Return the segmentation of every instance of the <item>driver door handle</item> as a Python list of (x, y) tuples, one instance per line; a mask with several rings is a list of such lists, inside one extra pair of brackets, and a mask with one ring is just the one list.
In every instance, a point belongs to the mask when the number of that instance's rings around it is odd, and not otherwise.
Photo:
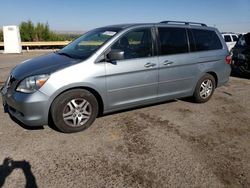
[(149, 68), (153, 67), (157, 64), (153, 63), (148, 62), (148, 63), (145, 64), (144, 67)]

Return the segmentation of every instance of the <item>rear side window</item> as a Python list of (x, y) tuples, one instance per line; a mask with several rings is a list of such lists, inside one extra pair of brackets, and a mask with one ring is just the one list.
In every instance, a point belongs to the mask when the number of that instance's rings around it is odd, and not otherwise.
[(224, 38), (225, 42), (232, 42), (230, 35), (224, 35)]
[(195, 52), (196, 51), (204, 51), (211, 50), (222, 49), (222, 45), (219, 38), (216, 33), (215, 31), (207, 30), (196, 29), (192, 29), (193, 34), (196, 46)]
[(177, 54), (184, 53), (188, 52), (188, 45), (187, 41), (186, 30), (183, 28), (173, 28), (162, 27), (158, 28), (159, 33), (160, 47), (160, 54), (162, 55)]

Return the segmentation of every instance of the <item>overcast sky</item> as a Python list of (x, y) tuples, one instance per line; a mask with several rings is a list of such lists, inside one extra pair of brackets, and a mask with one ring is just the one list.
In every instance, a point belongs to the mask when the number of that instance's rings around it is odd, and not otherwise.
[(101, 0), (0, 0), (0, 28), (4, 25), (17, 25), (22, 21), (26, 21), (29, 19), (35, 23), (40, 22), (44, 23), (48, 22), (52, 30), (65, 31), (86, 31), (93, 28), (107, 25), (120, 23), (159, 22), (165, 20), (174, 20), (202, 22), (211, 26), (215, 26), (221, 31), (246, 32), (250, 32), (250, 0), (175, 0), (171, 1), (163, 0), (125, 0), (121, 1), (117, 0), (109, 0), (105, 1)]

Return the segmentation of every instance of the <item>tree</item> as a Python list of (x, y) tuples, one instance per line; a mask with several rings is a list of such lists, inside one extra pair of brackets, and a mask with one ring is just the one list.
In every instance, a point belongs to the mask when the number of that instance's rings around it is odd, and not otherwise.
[[(35, 25), (29, 20), (26, 22), (21, 22), (20, 27), (19, 25), (20, 30), (21, 40), (24, 41), (60, 41), (71, 40), (79, 36), (80, 35), (64, 34), (58, 34), (51, 31), (48, 23), (44, 24), (39, 22)], [(0, 35), (0, 39), (1, 41), (1, 37)]]
[(22, 41), (35, 41), (35, 31), (34, 24), (29, 20), (26, 22), (22, 22), (20, 25), (20, 33)]
[(50, 35), (50, 31), (48, 23), (45, 24), (47, 25), (44, 25), (42, 36), (42, 40), (47, 41), (49, 41), (51, 37)]
[(38, 41), (42, 41), (43, 39), (44, 24), (43, 24), (39, 22), (40, 23), (37, 23), (35, 30), (35, 40)]
[(3, 32), (4, 31), (0, 30), (0, 42), (3, 42)]

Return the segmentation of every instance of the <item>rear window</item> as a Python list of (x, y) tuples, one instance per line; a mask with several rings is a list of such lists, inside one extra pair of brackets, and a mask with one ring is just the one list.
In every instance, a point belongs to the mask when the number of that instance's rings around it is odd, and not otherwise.
[(215, 31), (207, 30), (196, 29), (192, 29), (193, 34), (196, 46), (196, 47), (195, 51), (202, 51), (213, 50), (222, 49), (222, 45), (219, 38), (216, 33)]
[(230, 35), (224, 35), (224, 38), (225, 42), (232, 42)]
[(161, 55), (177, 54), (184, 53), (188, 52), (188, 45), (187, 41), (186, 30), (183, 28), (174, 28), (160, 27), (162, 28), (158, 28), (159, 32), (160, 42), (160, 49)]

